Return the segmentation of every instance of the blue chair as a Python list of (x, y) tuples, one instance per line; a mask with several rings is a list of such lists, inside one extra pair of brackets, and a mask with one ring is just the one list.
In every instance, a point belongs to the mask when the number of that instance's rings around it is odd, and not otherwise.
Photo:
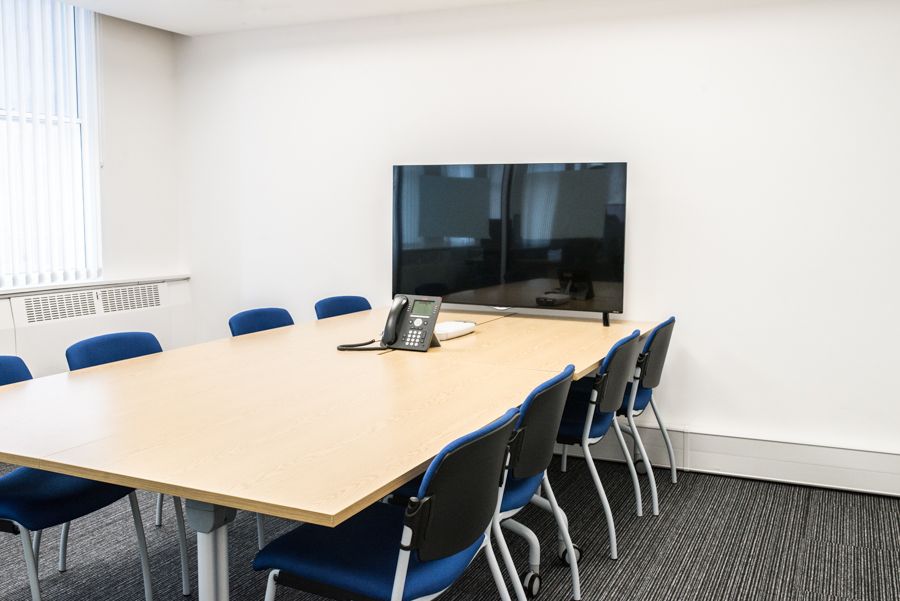
[[(63, 524), (58, 571), (65, 572), (65, 550), (69, 523), (127, 497), (131, 507), (141, 561), (146, 601), (152, 601), (153, 593), (148, 554), (138, 502), (133, 489), (93, 481), (81, 478), (30, 468), (20, 467), (0, 478), (0, 531), (19, 536), (22, 543), (32, 601), (41, 601), (38, 573), (38, 563), (42, 530)], [(23, 360), (14, 356), (0, 356), (0, 386), (31, 380), (31, 375)]]
[[(228, 322), (231, 333), (235, 337), (266, 330), (295, 325), (291, 315), (285, 308), (257, 308), (240, 312), (231, 317)], [(256, 513), (255, 515), (257, 530), (258, 548), (262, 549), (265, 545), (265, 532), (262, 514)]]
[(121, 332), (98, 336), (83, 340), (72, 345), (66, 350), (66, 357), (69, 369), (73, 371), (162, 352), (161, 346), (153, 334), (146, 332)]
[(366, 298), (359, 296), (335, 296), (322, 299), (315, 303), (315, 312), (319, 320), (328, 318), (362, 311), (371, 310), (371, 306), (369, 302)]
[(618, 415), (626, 417), (627, 424), (622, 427), (625, 433), (632, 436), (634, 443), (634, 459), (639, 472), (647, 473), (651, 488), (654, 510), (654, 514), (658, 513), (657, 491), (654, 473), (634, 419), (645, 411), (648, 406), (652, 409), (667, 448), (669, 458), (672, 482), (677, 484), (677, 471), (674, 452), (669, 435), (662, 421), (658, 410), (653, 400), (653, 391), (660, 383), (669, 345), (675, 324), (675, 318), (671, 317), (646, 334), (642, 352), (639, 356), (633, 378), (626, 388), (625, 397), (622, 408), (618, 411)]
[(228, 322), (232, 336), (239, 336), (261, 331), (294, 325), (291, 314), (284, 308), (258, 308), (240, 312), (232, 316)]
[(449, 588), (483, 548), (501, 599), (510, 601), (491, 543), (491, 529), (499, 507), (508, 455), (507, 446), (517, 418), (517, 410), (512, 409), (496, 421), (447, 445), (429, 465), (416, 496), (405, 506), (378, 502), (335, 528), (303, 524), (272, 542), (257, 555), (253, 563), (254, 570), (270, 570), (265, 600), (274, 601), (277, 584), (340, 600), (355, 599), (374, 601), (406, 601), (434, 599)]
[[(66, 351), (66, 358), (70, 371), (74, 371), (162, 352), (162, 347), (155, 336), (148, 332), (119, 332), (92, 337), (73, 344)], [(180, 554), (181, 558), (183, 595), (189, 596), (191, 592), (186, 535), (181, 498), (173, 496)], [(162, 526), (162, 508), (164, 496), (160, 492), (157, 496), (155, 523), (158, 528)]]
[(557, 442), (564, 445), (575, 444), (580, 445), (603, 507), (608, 528), (611, 559), (618, 557), (614, 519), (590, 450), (590, 445), (597, 443), (607, 434), (611, 424), (630, 470), (635, 491), (638, 516), (642, 514), (639, 481), (621, 430), (615, 415), (623, 404), (623, 398), (627, 384), (633, 377), (636, 363), (641, 347), (639, 331), (635, 330), (628, 336), (616, 342), (601, 362), (594, 380), (583, 378), (571, 386), (557, 436)]
[[(578, 567), (580, 549), (572, 543), (569, 533), (567, 516), (558, 505), (546, 472), (552, 460), (558, 430), (574, 373), (574, 365), (568, 365), (561, 373), (535, 388), (522, 404), (515, 434), (511, 446), (509, 471), (499, 514), (494, 524), (494, 531), (507, 571), (512, 579), (518, 601), (525, 601), (538, 595), (540, 591), (540, 544), (536, 535), (527, 527), (513, 519), (529, 503), (549, 512), (556, 520), (558, 539), (557, 555), (570, 566), (574, 601), (582, 599)], [(518, 581), (516, 568), (500, 527), (525, 538), (529, 545), (529, 569)], [(542, 486), (546, 496), (540, 496), (536, 493)]]

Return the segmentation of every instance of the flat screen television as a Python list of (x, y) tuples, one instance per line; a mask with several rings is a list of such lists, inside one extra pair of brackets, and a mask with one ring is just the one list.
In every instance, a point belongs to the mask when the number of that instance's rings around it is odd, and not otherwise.
[(550, 308), (620, 314), (623, 307), (626, 189), (626, 163), (553, 163), (531, 164), (402, 165), (394, 167), (393, 292), (439, 296), (449, 303), (505, 307)]

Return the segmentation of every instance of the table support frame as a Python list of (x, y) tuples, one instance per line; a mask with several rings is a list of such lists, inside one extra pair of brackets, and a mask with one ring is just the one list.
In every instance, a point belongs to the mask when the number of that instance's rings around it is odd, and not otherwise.
[(187, 500), (186, 505), (188, 524), (197, 531), (198, 591), (199, 601), (229, 601), (230, 591), (229, 575), (228, 524), (234, 521), (236, 513), (234, 509), (208, 503)]

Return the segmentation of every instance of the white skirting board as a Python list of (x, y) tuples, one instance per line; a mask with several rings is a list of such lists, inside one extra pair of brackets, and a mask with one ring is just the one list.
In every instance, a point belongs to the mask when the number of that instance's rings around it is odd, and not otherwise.
[[(675, 451), (676, 463), (683, 470), (757, 479), (894, 496), (900, 496), (900, 455), (866, 451), (678, 431), (670, 429), (669, 434)], [(669, 459), (660, 431), (654, 428), (640, 427), (640, 434), (653, 464), (658, 467), (669, 466)], [(590, 449), (596, 460), (623, 461), (622, 452), (611, 431), (606, 437)], [(569, 446), (569, 456), (581, 456), (580, 446)], [(630, 445), (631, 439), (626, 435), (626, 442)]]

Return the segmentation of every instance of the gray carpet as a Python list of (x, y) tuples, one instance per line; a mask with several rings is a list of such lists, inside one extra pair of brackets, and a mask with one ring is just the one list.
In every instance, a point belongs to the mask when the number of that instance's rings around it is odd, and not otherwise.
[[(581, 567), (584, 598), (595, 600), (785, 599), (858, 601), (900, 599), (900, 499), (682, 472), (677, 485), (670, 484), (667, 470), (656, 470), (660, 491), (661, 516), (635, 517), (630, 480), (624, 465), (599, 463), (616, 520), (620, 554), (618, 561), (608, 560), (606, 525), (583, 461), (572, 458), (568, 474), (559, 473), (555, 462), (551, 477), (559, 501), (571, 518), (573, 539), (585, 549)], [(73, 524), (69, 545), (69, 571), (62, 575), (55, 570), (58, 528), (45, 531), (40, 563), (44, 600), (140, 601), (143, 597), (140, 569), (127, 502), (123, 501)], [(182, 600), (173, 509), (168, 499), (163, 529), (152, 526), (154, 495), (139, 494), (148, 538), (157, 600)], [(232, 600), (262, 601), (266, 576), (249, 569), (255, 550), (254, 516), (241, 512), (230, 532)], [(555, 534), (550, 516), (530, 507), (520, 515), (522, 522), (532, 527), (545, 545), (542, 599), (567, 601), (571, 597), (568, 569), (555, 559)], [(0, 600), (28, 600), (29, 594), (18, 537), (0, 534)], [(471, 601), (498, 598), (483, 559), (479, 557), (455, 586), (441, 599), (448, 601)], [(507, 538), (518, 563), (524, 567), (527, 548), (510, 534)], [(320, 599), (281, 588), (278, 601)], [(269, 519), (269, 533), (275, 535), (290, 528), (287, 522)], [(191, 563), (195, 571), (196, 541), (191, 537)], [(0, 464), (0, 474), (11, 468)]]

